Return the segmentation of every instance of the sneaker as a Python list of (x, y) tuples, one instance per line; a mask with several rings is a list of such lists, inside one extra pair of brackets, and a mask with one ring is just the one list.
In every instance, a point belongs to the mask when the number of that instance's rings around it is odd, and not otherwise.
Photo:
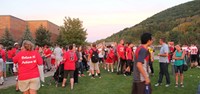
[(88, 76), (91, 76), (91, 74), (90, 72)]
[(165, 87), (169, 87), (171, 85), (167, 84), (166, 83)]
[(91, 79), (96, 79), (93, 77), (91, 77)]
[(7, 78), (4, 78), (5, 81), (7, 81)]
[(177, 89), (178, 85), (178, 84), (176, 84), (175, 86)]
[(100, 75), (99, 78), (102, 78)]
[(124, 76), (127, 76), (125, 73)]
[(113, 73), (114, 71), (112, 68), (111, 72)]
[(162, 86), (160, 85), (162, 84), (159, 83), (155, 84), (155, 87)]
[(96, 76), (98, 76), (97, 72), (95, 75)]
[(110, 70), (107, 71), (110, 72)]
[(180, 85), (183, 89), (184, 85), (183, 84)]

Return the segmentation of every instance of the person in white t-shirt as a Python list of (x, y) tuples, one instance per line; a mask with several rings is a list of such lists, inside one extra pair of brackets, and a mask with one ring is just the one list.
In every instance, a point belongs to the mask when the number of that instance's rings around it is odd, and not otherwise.
[(191, 68), (198, 66), (197, 65), (197, 60), (198, 56), (197, 58), (198, 49), (197, 46), (196, 46), (192, 44), (190, 47), (190, 51), (191, 59)]
[(63, 54), (62, 50), (59, 45), (56, 45), (56, 46), (53, 53), (55, 57), (55, 67), (57, 68), (62, 60), (63, 59), (62, 54)]

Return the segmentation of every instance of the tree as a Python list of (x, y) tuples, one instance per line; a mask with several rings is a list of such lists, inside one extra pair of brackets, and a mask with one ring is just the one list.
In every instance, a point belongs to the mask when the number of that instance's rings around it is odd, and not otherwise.
[(85, 44), (86, 38), (86, 34), (87, 36), (86, 30), (83, 28), (82, 21), (81, 21), (77, 18), (73, 18), (73, 19), (69, 17), (67, 17), (69, 18), (65, 17), (64, 22), (64, 26), (61, 26), (60, 31), (61, 33), (59, 34), (63, 35), (63, 45), (72, 44), (82, 45)]
[(41, 46), (49, 45), (50, 47), (51, 43), (50, 39), (51, 37), (51, 33), (47, 30), (46, 29), (46, 28), (41, 25), (36, 31), (36, 37), (35, 42), (36, 40), (36, 45)]
[(63, 35), (61, 31), (60, 32), (56, 40), (56, 44), (60, 45), (61, 46), (65, 46)]
[(2, 44), (6, 47), (11, 46), (13, 46), (14, 42), (13, 38), (8, 29), (7, 27), (5, 30), (5, 31), (4, 35), (3, 35), (1, 40), (0, 40)]
[(21, 43), (25, 40), (28, 40), (32, 42), (33, 43), (35, 43), (35, 41), (32, 36), (32, 35), (28, 26), (27, 26), (23, 36), (20, 43)]

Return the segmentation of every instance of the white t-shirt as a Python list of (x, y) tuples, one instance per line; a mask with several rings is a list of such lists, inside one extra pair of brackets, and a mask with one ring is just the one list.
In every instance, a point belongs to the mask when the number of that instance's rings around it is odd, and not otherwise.
[(198, 51), (198, 48), (195, 46), (191, 46), (190, 48), (191, 52), (191, 55), (197, 55)]
[(58, 59), (62, 59), (62, 53), (63, 53), (61, 48), (60, 47), (56, 47), (54, 50), (55, 58)]

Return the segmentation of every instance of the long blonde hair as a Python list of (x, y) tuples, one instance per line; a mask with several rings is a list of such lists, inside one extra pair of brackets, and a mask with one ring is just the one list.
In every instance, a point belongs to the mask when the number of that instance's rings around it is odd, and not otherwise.
[(25, 50), (30, 51), (32, 51), (34, 48), (34, 44), (32, 42), (28, 40), (24, 40), (22, 46), (23, 46)]

